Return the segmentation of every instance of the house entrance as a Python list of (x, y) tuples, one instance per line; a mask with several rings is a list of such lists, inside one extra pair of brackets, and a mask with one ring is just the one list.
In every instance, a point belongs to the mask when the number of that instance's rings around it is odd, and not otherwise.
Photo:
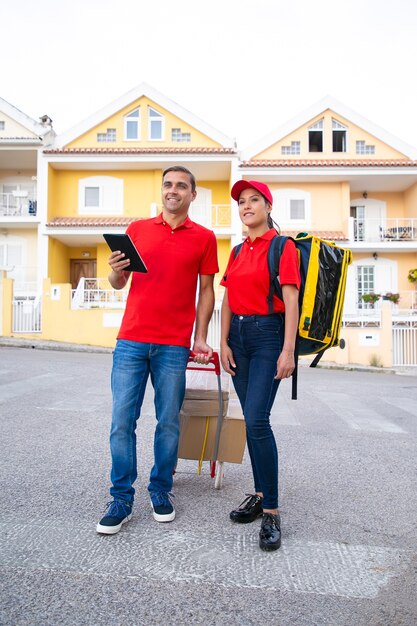
[(72, 289), (76, 289), (81, 278), (96, 278), (96, 259), (70, 259), (70, 280)]

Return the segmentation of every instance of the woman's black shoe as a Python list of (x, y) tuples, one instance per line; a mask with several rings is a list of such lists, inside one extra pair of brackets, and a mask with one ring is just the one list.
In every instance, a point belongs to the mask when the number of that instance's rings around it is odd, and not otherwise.
[(259, 545), (262, 550), (271, 551), (279, 549), (281, 545), (281, 539), (280, 518), (279, 514), (277, 515), (269, 513), (263, 513), (261, 528), (259, 538)]
[(234, 510), (230, 513), (230, 519), (235, 522), (240, 523), (248, 523), (252, 522), (262, 515), (262, 504), (263, 500), (262, 496), (246, 494), (247, 498), (240, 504), (238, 509)]

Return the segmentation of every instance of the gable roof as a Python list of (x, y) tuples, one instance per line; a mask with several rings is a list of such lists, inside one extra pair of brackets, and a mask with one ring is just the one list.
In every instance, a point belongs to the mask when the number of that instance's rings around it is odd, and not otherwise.
[(223, 146), (233, 148), (235, 144), (234, 140), (212, 127), (202, 120), (144, 82), (118, 98), (67, 131), (56, 137), (55, 146), (61, 148), (82, 135), (103, 121), (143, 96), (147, 97), (207, 136)]
[(417, 159), (417, 149), (409, 145), (392, 135), (383, 128), (378, 126), (330, 96), (326, 96), (284, 124), (245, 149), (241, 151), (241, 157), (242, 161), (249, 161), (256, 155), (262, 152), (314, 118), (328, 109), (348, 120), (398, 151), (404, 154), (411, 159)]
[[(27, 129), (41, 139), (45, 135), (51, 131), (51, 127), (49, 124), (45, 125), (36, 121), (2, 98), (0, 96), (0, 111), (2, 112), (19, 124)], [(13, 141), (21, 140), (22, 138), (12, 137)]]

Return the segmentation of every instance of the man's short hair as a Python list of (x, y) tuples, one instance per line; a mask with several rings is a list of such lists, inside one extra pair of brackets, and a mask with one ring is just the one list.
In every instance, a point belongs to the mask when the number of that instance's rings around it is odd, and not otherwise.
[(172, 171), (177, 172), (182, 172), (188, 175), (189, 176), (192, 189), (192, 192), (195, 192), (196, 188), (196, 180), (192, 172), (185, 167), (181, 166), (172, 166), (164, 170), (162, 175), (162, 179), (164, 179), (165, 175), (170, 172)]

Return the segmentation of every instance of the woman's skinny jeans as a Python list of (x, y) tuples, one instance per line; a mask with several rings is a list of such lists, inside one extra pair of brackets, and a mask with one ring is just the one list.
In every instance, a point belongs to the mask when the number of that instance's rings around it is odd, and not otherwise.
[(284, 321), (282, 315), (263, 316), (255, 315), (245, 316), (233, 315), (228, 342), (233, 353), (236, 365), (235, 374), (232, 380), (240, 402), (245, 419), (248, 449), (252, 466), (255, 491), (263, 493), (263, 509), (274, 509), (278, 507), (278, 452), (273, 432), (270, 423), (270, 413), (280, 381), (274, 379), (277, 369), (277, 361), (282, 349), (284, 333)]

